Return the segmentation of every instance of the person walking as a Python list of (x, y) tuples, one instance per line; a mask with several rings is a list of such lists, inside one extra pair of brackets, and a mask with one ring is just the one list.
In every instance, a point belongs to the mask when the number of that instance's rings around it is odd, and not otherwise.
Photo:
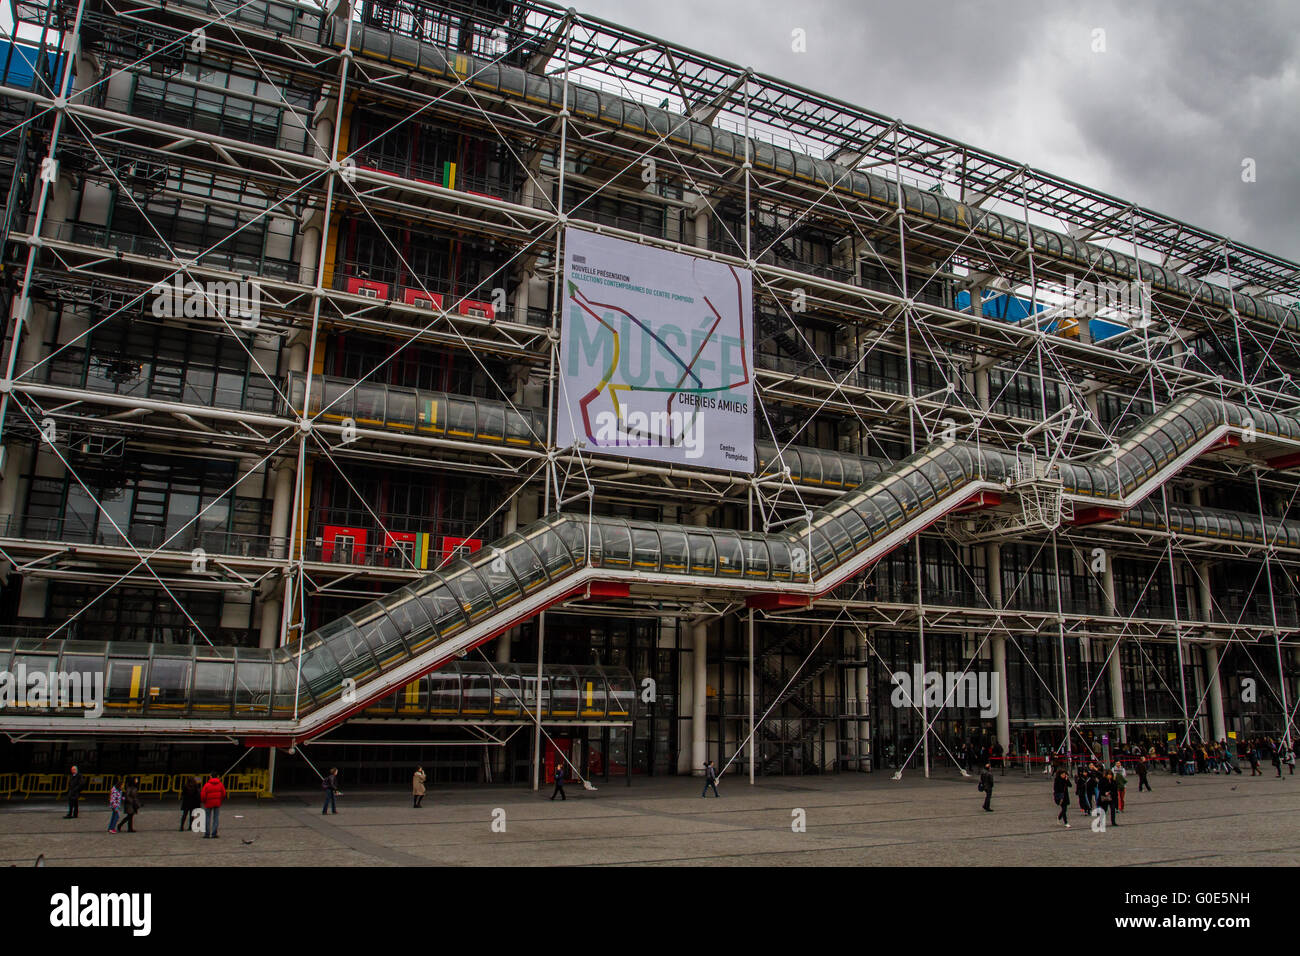
[(213, 774), (201, 789), (200, 794), (201, 803), (205, 813), (205, 831), (204, 838), (218, 838), (219, 820), (219, 811), (227, 795), (226, 789), (217, 775)]
[(567, 801), (567, 797), (564, 790), (564, 782), (566, 778), (566, 767), (562, 758), (555, 764), (554, 775), (554, 787), (553, 792), (549, 799), (553, 801), (558, 793), (562, 800)]
[(134, 776), (126, 778), (122, 793), (123, 821), (128, 832), (134, 833), (134, 818), (141, 808), (141, 802), (139, 798), (139, 778)]
[(1251, 767), (1251, 776), (1262, 775), (1262, 773), (1259, 769), (1260, 758), (1257, 744), (1253, 741), (1247, 744), (1248, 750), (1247, 754)]
[(179, 830), (184, 831), (190, 828), (193, 811), (201, 807), (201, 797), (202, 781), (199, 776), (195, 775), (189, 778), (183, 783), (180, 796), (181, 806), (181, 817)]
[(1139, 794), (1144, 789), (1150, 792), (1151, 788), (1148, 777), (1149, 769), (1147, 763), (1146, 757), (1140, 755), (1135, 764), (1135, 768), (1139, 779)]
[(1117, 825), (1116, 817), (1119, 802), (1118, 791), (1118, 784), (1113, 773), (1107, 770), (1099, 784), (1098, 807), (1104, 815), (1108, 810), (1110, 817), (1111, 825)]
[(1271, 756), (1271, 762), (1276, 771), (1276, 775), (1278, 779), (1282, 779), (1282, 754), (1284, 745), (1280, 739), (1275, 741), (1269, 741), (1268, 745)]
[(322, 781), (322, 788), (325, 794), (322, 812), (322, 816), (329, 812), (337, 815), (336, 800), (336, 795), (341, 792), (338, 787), (338, 768), (331, 768), (329, 773)]
[(1116, 784), (1118, 789), (1118, 810), (1122, 812), (1124, 808), (1125, 791), (1127, 783), (1127, 775), (1121, 760), (1117, 759), (1111, 769)]
[(425, 782), (426, 780), (426, 775), (421, 766), (414, 772), (412, 780), (412, 788), (414, 808), (420, 808), (426, 792)]
[(980, 776), (979, 788), (985, 795), (983, 806), (984, 811), (993, 812), (990, 803), (992, 794), (994, 787), (994, 777), (991, 771), (991, 764), (986, 763)]
[(1286, 747), (1284, 761), (1288, 767), (1288, 775), (1294, 775), (1294, 771), (1296, 759), (1295, 754), (1296, 744), (1292, 740), (1290, 746)]
[(68, 812), (63, 819), (74, 819), (79, 817), (79, 802), (80, 796), (87, 784), (87, 778), (79, 773), (78, 767), (74, 765), (71, 769), (66, 793)]
[(1053, 781), (1053, 800), (1060, 808), (1058, 819), (1064, 824), (1065, 828), (1070, 828), (1068, 821), (1068, 810), (1070, 798), (1069, 792), (1071, 785), (1068, 771), (1062, 768), (1056, 775)]
[(712, 760), (706, 760), (704, 767), (704, 775), (705, 781), (702, 793), (702, 798), (706, 797), (711, 786), (717, 799), (719, 796), (716, 784), (717, 776)]
[(108, 802), (110, 808), (111, 814), (107, 832), (114, 834), (119, 833), (118, 828), (123, 799), (122, 791), (118, 786), (115, 779), (110, 788)]
[(1093, 808), (1090, 802), (1091, 785), (1086, 768), (1081, 765), (1078, 770), (1074, 782), (1079, 808), (1085, 815), (1089, 814)]

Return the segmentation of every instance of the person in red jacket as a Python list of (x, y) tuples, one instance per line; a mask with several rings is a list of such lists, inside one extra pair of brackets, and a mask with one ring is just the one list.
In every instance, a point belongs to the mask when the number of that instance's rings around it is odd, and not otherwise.
[(218, 838), (219, 810), (226, 797), (226, 789), (215, 773), (202, 787), (200, 797), (202, 805), (205, 811), (205, 831), (204, 838)]

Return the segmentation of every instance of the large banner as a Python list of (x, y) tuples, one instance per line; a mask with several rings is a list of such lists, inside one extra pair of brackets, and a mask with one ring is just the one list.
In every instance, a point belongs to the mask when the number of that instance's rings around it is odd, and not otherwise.
[(566, 230), (557, 434), (561, 449), (577, 442), (589, 452), (748, 473), (754, 471), (751, 272), (703, 259), (570, 228)]

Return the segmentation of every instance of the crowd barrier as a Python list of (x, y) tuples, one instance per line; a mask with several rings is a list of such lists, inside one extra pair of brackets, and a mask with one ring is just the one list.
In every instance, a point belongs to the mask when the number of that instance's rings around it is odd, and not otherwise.
[[(0, 774), (0, 795), (10, 799), (21, 793), (24, 800), (31, 798), (61, 798), (67, 793), (69, 774), (10, 774)], [(162, 799), (179, 795), (186, 780), (197, 775), (205, 783), (209, 775), (185, 773), (148, 773), (138, 775), (141, 796)], [(259, 798), (269, 795), (267, 771), (263, 769), (227, 774), (222, 779), (228, 795), (251, 794)], [(87, 782), (81, 797), (107, 796), (114, 780), (122, 780), (127, 774), (86, 773)]]

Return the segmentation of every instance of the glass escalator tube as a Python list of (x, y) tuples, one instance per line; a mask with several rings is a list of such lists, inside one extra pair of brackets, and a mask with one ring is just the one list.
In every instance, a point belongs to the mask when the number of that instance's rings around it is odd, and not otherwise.
[(197, 646), (195, 652), (192, 703), (192, 716), (212, 718), (230, 716), (233, 711), (235, 699), (236, 648), (227, 646)]

